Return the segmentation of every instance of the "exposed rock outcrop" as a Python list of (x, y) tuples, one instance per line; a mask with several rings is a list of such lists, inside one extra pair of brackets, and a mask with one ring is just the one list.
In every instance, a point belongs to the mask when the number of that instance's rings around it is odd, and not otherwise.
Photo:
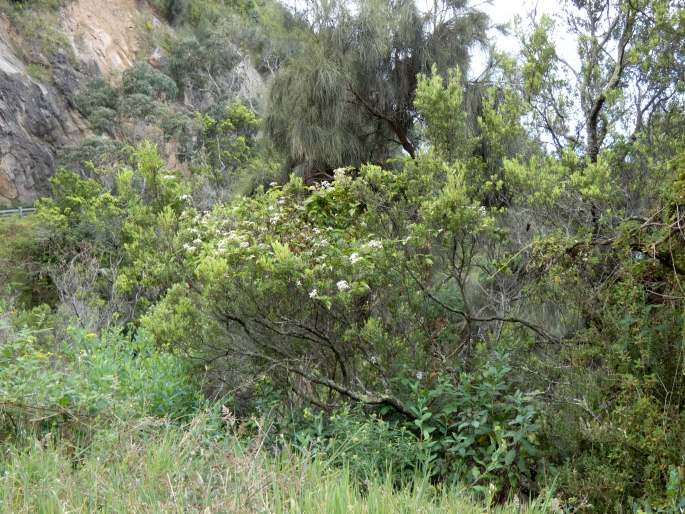
[[(137, 61), (147, 61), (155, 68), (165, 71), (171, 58), (162, 47), (146, 48), (151, 43), (143, 30), (164, 31), (173, 38), (174, 29), (157, 18), (145, 0), (70, 0), (57, 12), (52, 12), (60, 38), (61, 49), (42, 46), (15, 33), (7, 18), (0, 11), (0, 207), (27, 206), (42, 196), (49, 194), (49, 179), (55, 173), (56, 157), (65, 146), (77, 146), (86, 136), (92, 135), (87, 124), (78, 112), (76, 99), (80, 89), (90, 79), (102, 77), (116, 84), (121, 78), (123, 72)], [(184, 87), (185, 98), (178, 106), (179, 112), (209, 109), (219, 100), (238, 99), (259, 110), (266, 88), (265, 80), (255, 68), (249, 58), (241, 53), (237, 46), (230, 47), (236, 62), (224, 71), (211, 76), (211, 87)], [(176, 165), (178, 141), (167, 142), (163, 152), (170, 165)]]
[(93, 65), (105, 76), (110, 76), (129, 67), (134, 63), (139, 46), (136, 28), (136, 17), (138, 13), (138, 0), (74, 0), (65, 7), (63, 15), (64, 32), (70, 41), (75, 54), (81, 62)]
[(85, 126), (70, 107), (70, 98), (78, 81), (75, 71), (69, 67), (66, 56), (58, 53), (51, 64), (54, 71), (54, 85), (46, 86), (31, 78), (10, 41), (10, 30), (6, 20), (0, 19), (0, 207), (32, 204), (35, 199), (48, 193), (50, 176), (54, 173), (56, 149), (77, 140), (85, 132)]
[[(56, 153), (61, 147), (77, 143), (88, 131), (75, 106), (75, 98), (83, 80), (97, 75), (114, 76), (134, 63), (137, 47), (137, 35), (135, 28), (138, 5), (136, 0), (76, 0), (67, 4), (61, 16), (63, 33), (71, 44), (72, 55), (67, 55), (68, 49), (54, 52), (50, 57), (36, 51), (31, 44), (14, 35), (7, 19), (0, 17), (0, 207), (32, 204), (36, 199), (49, 193), (49, 178), (54, 174)], [(44, 83), (30, 76), (22, 59), (22, 55), (29, 55), (31, 62), (50, 70), (51, 80)]]

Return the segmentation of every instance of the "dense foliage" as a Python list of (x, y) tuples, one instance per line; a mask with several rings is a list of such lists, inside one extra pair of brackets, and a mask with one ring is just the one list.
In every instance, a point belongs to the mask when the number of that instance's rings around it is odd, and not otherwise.
[[(308, 2), (302, 14), (268, 2), (154, 2), (181, 35), (169, 44), (169, 62), (158, 69), (142, 63), (126, 71), (119, 85), (96, 79), (78, 94), (77, 106), (99, 136), (62, 155), (66, 167), (52, 177), (53, 193), (30, 220), (2, 222), (9, 244), (0, 249), (5, 302), (0, 345), (0, 433), (17, 440), (28, 431), (70, 430), (75, 419), (154, 416), (188, 420), (206, 399), (211, 405), (203, 430), (215, 445), (229, 437), (251, 437), (280, 456), (292, 451), (341, 470), (354, 484), (367, 484), (370, 499), (378, 479), (400, 489), (420, 477), (439, 488), (453, 483), (492, 503), (528, 497), (555, 498), (544, 507), (566, 512), (674, 512), (685, 507), (684, 209), (685, 199), (684, 8), (666, 0), (566, 3), (564, 18), (532, 17), (529, 25), (518, 23), (521, 55), (508, 56), (491, 49), (489, 66), (477, 80), (468, 73), (469, 51), (483, 38), (487, 20), (467, 2), (438, 2), (425, 13), (412, 2)], [(262, 73), (273, 74), (268, 105), (253, 108), (225, 84), (230, 70), (248, 55)], [(578, 44), (577, 67), (553, 48), (558, 29)], [(253, 31), (231, 40), (235, 20), (251, 20)], [(35, 408), (51, 413), (36, 419)]]

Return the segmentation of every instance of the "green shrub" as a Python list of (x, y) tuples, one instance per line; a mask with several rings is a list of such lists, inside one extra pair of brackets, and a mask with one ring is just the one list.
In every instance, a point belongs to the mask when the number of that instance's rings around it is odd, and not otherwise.
[(49, 237), (47, 261), (60, 264), (78, 261), (85, 252), (95, 258), (96, 270), (109, 266), (110, 271), (106, 273), (97, 272), (91, 282), (92, 290), (108, 303), (116, 295), (125, 301), (120, 307), (123, 322), (135, 320), (152, 303), (156, 302), (167, 288), (180, 281), (189, 272), (180, 248), (197, 237), (187, 229), (190, 216), (181, 216), (188, 207), (189, 187), (180, 174), (168, 169), (159, 155), (155, 146), (150, 143), (131, 149), (131, 167), (125, 166), (95, 170), (90, 180), (65, 170), (59, 170), (51, 179), (53, 197), (39, 200), (36, 217)]
[(82, 176), (86, 176), (95, 170), (112, 168), (115, 164), (128, 161), (130, 155), (130, 151), (123, 142), (104, 137), (90, 137), (84, 139), (75, 145), (64, 148), (59, 154), (58, 167), (62, 169), (68, 169)]
[(172, 100), (176, 98), (178, 94), (178, 88), (171, 78), (146, 63), (138, 63), (125, 71), (122, 80), (122, 92), (126, 95), (143, 95), (155, 99), (165, 100), (166, 99)]
[(370, 414), (359, 409), (351, 410), (348, 406), (327, 415), (320, 411), (313, 413), (308, 407), (291, 419), (290, 423), (280, 428), (286, 437), (289, 444), (304, 454), (314, 456), (332, 466), (347, 467), (353, 477), (359, 480), (371, 479), (383, 477), (398, 483), (405, 483), (424, 472), (429, 460), (428, 456), (412, 431), (396, 422), (385, 421), (375, 413)]
[(160, 104), (151, 97), (141, 93), (135, 93), (124, 96), (120, 101), (119, 106), (120, 112), (125, 113), (127, 117), (136, 121), (147, 121), (156, 117), (158, 111), (162, 110)]
[(43, 258), (46, 250), (45, 245), (45, 238), (35, 217), (2, 217), (0, 221), (0, 238), (3, 242), (0, 246), (0, 298), (12, 298), (19, 307), (31, 307), (55, 301), (55, 292), (43, 268)]
[(109, 83), (102, 79), (97, 79), (87, 83), (84, 87), (78, 94), (76, 98), (76, 105), (83, 114), (87, 116), (93, 112), (96, 108), (105, 107), (113, 110), (117, 108), (118, 93)]
[(95, 416), (126, 418), (145, 416), (167, 416), (175, 419), (191, 415), (200, 404), (199, 388), (190, 377), (188, 364), (178, 356), (157, 351), (143, 332), (131, 337), (118, 333), (98, 335), (80, 330), (70, 330), (65, 340), (44, 339), (35, 329), (25, 326), (4, 341), (0, 349), (0, 403), (6, 430), (8, 422), (39, 420), (41, 424), (58, 424), (72, 420), (91, 419)]
[(209, 85), (209, 89), (217, 96), (231, 94), (235, 92), (216, 90), (216, 81), (221, 80), (223, 75), (231, 71), (238, 63), (240, 59), (240, 55), (231, 39), (230, 34), (224, 34), (220, 29), (211, 30), (203, 39), (194, 33), (184, 33), (178, 40), (174, 41), (169, 54), (168, 72), (174, 79), (181, 89), (185, 90), (187, 86), (200, 90)]
[(422, 386), (419, 381), (408, 381), (415, 399), (412, 408), (416, 415), (414, 424), (418, 430), (420, 443), (430, 460), (433, 470), (438, 476), (449, 477), (461, 483), (469, 483), (476, 489), (485, 492), (489, 486), (507, 490), (532, 489), (534, 482), (537, 462), (540, 456), (539, 423), (541, 408), (535, 393), (525, 393), (514, 389), (508, 376), (512, 369), (497, 362), (490, 365), (486, 363), (480, 371), (469, 374), (462, 374), (458, 383), (454, 384), (448, 379), (440, 378), (430, 386)]

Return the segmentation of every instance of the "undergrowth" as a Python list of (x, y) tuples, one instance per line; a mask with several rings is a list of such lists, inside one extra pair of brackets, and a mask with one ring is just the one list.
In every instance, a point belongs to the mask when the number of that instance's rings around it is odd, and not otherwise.
[(432, 485), (424, 476), (419, 475), (410, 483), (397, 487), (387, 480), (356, 481), (346, 466), (335, 467), (322, 458), (315, 458), (286, 447), (279, 449), (268, 446), (259, 434), (250, 439), (218, 435), (215, 419), (208, 411), (195, 417), (190, 423), (181, 426), (162, 419), (144, 418), (100, 429), (86, 447), (80, 447), (64, 439), (47, 437), (35, 438), (24, 447), (8, 446), (0, 457), (0, 513), (33, 512), (50, 513), (73, 512), (180, 512), (358, 513), (476, 513), (553, 512), (555, 500), (537, 500), (529, 504), (516, 498), (504, 506), (487, 506), (456, 487)]

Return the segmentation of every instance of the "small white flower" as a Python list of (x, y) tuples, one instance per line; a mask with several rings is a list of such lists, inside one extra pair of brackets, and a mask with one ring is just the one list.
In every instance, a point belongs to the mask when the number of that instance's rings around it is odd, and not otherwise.
[(365, 246), (370, 249), (379, 250), (383, 248), (383, 243), (377, 240), (372, 240), (368, 242), (367, 242)]
[(479, 211), (479, 213), (481, 217), (485, 217), (487, 215), (487, 211), (485, 207), (484, 206), (480, 206)]
[(336, 285), (339, 291), (345, 291), (350, 289), (350, 287), (349, 283), (345, 280), (339, 280)]
[(240, 248), (248, 248), (249, 246), (249, 242), (245, 241), (244, 241), (239, 244)]
[(284, 205), (286, 203), (286, 199), (283, 197), (279, 197), (277, 201), (278, 205)]
[(423, 379), (424, 375), (425, 374), (421, 371), (418, 371), (416, 374), (416, 379), (420, 381), (421, 380)]
[(352, 253), (349, 258), (351, 263), (351, 264), (355, 264), (361, 260), (362, 258), (356, 253)]
[(183, 245), (184, 250), (189, 253), (193, 253), (196, 249), (195, 247), (187, 243)]
[(278, 183), (274, 181), (273, 181), (269, 183), (269, 186), (273, 187), (278, 185)]
[(183, 201), (188, 201), (192, 200), (192, 199), (191, 195), (185, 194), (181, 196), (180, 195), (180, 200)]
[(318, 297), (318, 290), (315, 288), (309, 293), (309, 297), (313, 299)]
[(297, 287), (298, 286), (302, 286), (302, 284), (301, 280), (298, 279), (296, 282)]

